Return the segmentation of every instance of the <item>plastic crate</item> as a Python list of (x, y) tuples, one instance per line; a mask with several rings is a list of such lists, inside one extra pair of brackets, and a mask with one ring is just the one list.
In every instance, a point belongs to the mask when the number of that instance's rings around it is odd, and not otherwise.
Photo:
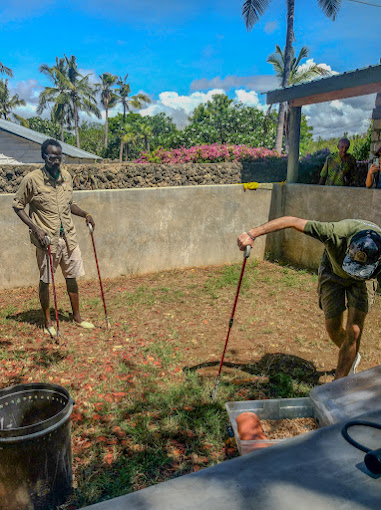
[(268, 440), (258, 440), (244, 441), (239, 438), (237, 428), (236, 417), (243, 412), (254, 412), (258, 416), (260, 420), (274, 420), (300, 418), (316, 418), (316, 413), (312, 402), (309, 397), (303, 397), (301, 398), (295, 398), (273, 399), (246, 401), (240, 401), (226, 402), (225, 405), (234, 434), (238, 449), (241, 455), (247, 454), (254, 450), (282, 442), (286, 441), (291, 438)]
[(343, 421), (353, 419), (357, 416), (373, 411), (379, 408), (381, 400), (381, 365), (372, 368), (358, 373), (358, 374), (342, 378), (326, 384), (313, 388), (310, 394), (310, 397), (318, 419), (321, 426), (330, 425)]

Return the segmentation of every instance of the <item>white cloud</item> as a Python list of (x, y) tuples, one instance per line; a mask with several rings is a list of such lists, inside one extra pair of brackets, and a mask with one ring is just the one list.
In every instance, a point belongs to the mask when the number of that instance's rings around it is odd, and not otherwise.
[(315, 63), (313, 58), (309, 59), (307, 59), (304, 63), (298, 66), (298, 73), (301, 73), (306, 71), (312, 67), (312, 66), (317, 65), (328, 73), (327, 76), (330, 75), (330, 76), (339, 74), (339, 73), (333, 70), (328, 64), (322, 63), (317, 64)]
[(302, 108), (302, 112), (306, 114), (308, 122), (314, 128), (313, 135), (316, 140), (320, 135), (322, 138), (339, 137), (343, 136), (344, 132), (347, 132), (349, 137), (355, 134), (360, 134), (367, 131), (375, 103), (375, 94), (354, 98), (334, 101), (305, 106)]
[(42, 86), (38, 84), (37, 80), (33, 79), (29, 79), (28, 81), (21, 81), (17, 82), (15, 86), (10, 85), (11, 94), (17, 94), (20, 98), (24, 99), (27, 103), (38, 104), (39, 96), (40, 93), (43, 88)]
[(266, 23), (265, 27), (264, 28), (265, 33), (270, 34), (271, 34), (277, 30), (278, 30), (279, 26), (277, 21), (273, 21), (275, 22), (270, 22)]
[[(350, 137), (357, 133), (362, 133), (367, 130), (375, 103), (375, 94), (306, 106), (301, 111), (307, 116), (308, 124), (314, 127), (313, 138), (324, 137), (322, 138), (341, 137), (346, 131)], [(175, 91), (164, 91), (146, 107), (138, 112), (144, 116), (150, 116), (163, 112), (172, 117), (179, 128), (183, 128), (186, 124), (188, 117), (197, 106), (212, 99), (213, 95), (225, 93), (225, 89), (221, 87), (216, 87), (206, 91), (196, 89), (188, 94), (180, 94)], [(18, 108), (16, 113), (27, 118), (36, 115), (36, 110), (39, 94), (43, 88), (35, 79), (26, 81), (9, 81), (12, 94), (17, 94), (27, 102), (27, 106)], [(260, 96), (260, 90), (255, 87), (246, 87), (242, 86), (234, 86), (229, 94), (235, 101), (239, 101), (248, 106), (253, 106), (263, 110), (267, 109), (264, 96)], [(91, 74), (93, 84), (97, 77), (92, 69), (81, 69), (82, 74)], [(98, 121), (94, 116), (90, 117), (81, 112), (81, 120)], [(122, 106), (118, 105), (109, 114), (113, 116), (122, 111)], [(50, 111), (46, 109), (41, 117), (50, 118)], [(252, 77), (257, 83), (261, 83), (260, 78), (268, 79), (264, 77)], [(105, 116), (104, 110), (100, 107), (103, 121)]]
[(243, 90), (244, 89), (239, 89), (235, 91), (236, 100), (240, 102), (241, 102), (247, 106), (255, 107), (261, 109), (267, 109), (264, 104), (260, 102), (259, 97), (257, 92), (253, 90), (249, 91)]

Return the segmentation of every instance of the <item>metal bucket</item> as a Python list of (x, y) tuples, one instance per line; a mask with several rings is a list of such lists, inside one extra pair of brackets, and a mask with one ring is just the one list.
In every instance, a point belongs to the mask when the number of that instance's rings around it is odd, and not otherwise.
[(72, 463), (70, 425), (70, 418), (74, 403), (66, 389), (56, 385), (39, 383), (17, 385), (0, 390), (0, 510), (44, 510), (63, 503), (71, 491), (72, 483)]

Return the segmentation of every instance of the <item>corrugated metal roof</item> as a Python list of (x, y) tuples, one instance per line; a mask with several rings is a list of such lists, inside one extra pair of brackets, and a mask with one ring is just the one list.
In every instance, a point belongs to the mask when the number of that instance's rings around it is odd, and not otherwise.
[(330, 76), (318, 78), (310, 81), (295, 85), (290, 85), (284, 88), (280, 88), (265, 92), (268, 104), (300, 98), (306, 97), (325, 90), (331, 91), (331, 90), (348, 88), (356, 86), (365, 85), (378, 82), (381, 78), (381, 64), (370, 66)]
[[(37, 143), (41, 144), (48, 138), (52, 138), (47, 135), (8, 121), (0, 119), (0, 129), (8, 132), (12, 134)], [(103, 159), (98, 156), (83, 150), (75, 147), (69, 144), (59, 141), (62, 147), (63, 154), (67, 155), (74, 158), (91, 159), (96, 160)]]

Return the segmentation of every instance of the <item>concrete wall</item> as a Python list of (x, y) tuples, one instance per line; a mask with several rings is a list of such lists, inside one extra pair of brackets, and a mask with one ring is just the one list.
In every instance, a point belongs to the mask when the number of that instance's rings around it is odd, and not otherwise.
[[(236, 246), (236, 238), (239, 233), (276, 217), (287, 215), (323, 221), (336, 221), (346, 218), (366, 219), (381, 225), (381, 190), (306, 185), (300, 184), (278, 185), (262, 184), (258, 190), (244, 191), (241, 185), (226, 185), (83, 191), (75, 191), (75, 199), (82, 208), (92, 213), (97, 224), (95, 238), (102, 276), (106, 278), (129, 274), (147, 273), (168, 269), (228, 263), (243, 260)], [(35, 261), (34, 249), (30, 244), (27, 229), (11, 209), (13, 194), (0, 194), (0, 219), (2, 227), (0, 231), (0, 289), (36, 284), (38, 277)], [(257, 239), (254, 256), (262, 260), (266, 251), (271, 258), (307, 268), (317, 268), (323, 248), (319, 242), (290, 229)], [(90, 236), (82, 218), (75, 218), (82, 252), (84, 257), (87, 278), (97, 278)]]
[[(348, 218), (356, 219), (367, 219), (381, 226), (381, 191), (376, 189), (338, 187), (334, 186), (319, 186), (300, 184), (289, 184), (285, 186), (274, 185), (272, 204), (270, 212), (270, 219), (284, 215), (292, 216), (321, 221), (337, 221)], [(323, 248), (322, 244), (308, 236), (302, 235), (292, 229), (267, 236), (266, 250), (272, 258), (282, 260), (298, 266), (315, 269), (318, 267)]]
[[(242, 256), (236, 246), (236, 236), (254, 224), (264, 223), (268, 219), (271, 204), (272, 186), (254, 191), (244, 191), (241, 185), (220, 185), (216, 186), (182, 187), (116, 190), (75, 191), (75, 199), (80, 206), (94, 215), (96, 226), (95, 238), (102, 277), (108, 277), (136, 273), (145, 273), (168, 269), (227, 263), (242, 260)], [(0, 287), (5, 288), (37, 284), (38, 278), (33, 247), (29, 243), (28, 230), (11, 209), (13, 194), (1, 194), (0, 199), (0, 218), (2, 226), (0, 230)], [(75, 218), (80, 244), (84, 259), (87, 278), (97, 278), (90, 236), (82, 218)], [(261, 238), (256, 249), (256, 258), (263, 258), (266, 241)]]

